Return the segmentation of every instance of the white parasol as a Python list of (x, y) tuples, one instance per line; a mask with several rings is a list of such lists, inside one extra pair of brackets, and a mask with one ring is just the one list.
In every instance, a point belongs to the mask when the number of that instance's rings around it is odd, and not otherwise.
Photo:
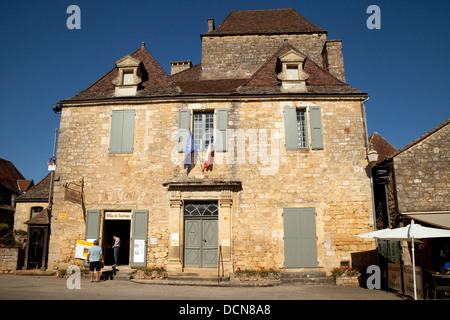
[(370, 238), (382, 240), (403, 241), (411, 241), (412, 255), (413, 272), (414, 290), (414, 299), (417, 300), (416, 285), (415, 267), (414, 246), (414, 239), (433, 238), (450, 237), (450, 230), (446, 230), (442, 229), (426, 227), (414, 223), (414, 220), (412, 220), (410, 225), (394, 229), (385, 229), (356, 235), (365, 238)]

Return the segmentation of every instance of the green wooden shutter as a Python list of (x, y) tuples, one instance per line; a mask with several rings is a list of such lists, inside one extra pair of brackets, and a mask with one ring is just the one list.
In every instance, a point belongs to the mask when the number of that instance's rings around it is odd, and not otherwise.
[(133, 110), (125, 110), (127, 111), (123, 111), (123, 120), (122, 141), (122, 153), (133, 153), (134, 139), (134, 129), (135, 115), (135, 111)]
[(87, 210), (86, 215), (86, 225), (85, 236), (85, 240), (99, 240), (100, 236), (101, 211), (102, 210)]
[(315, 216), (315, 208), (285, 208), (283, 212), (284, 224), (284, 242), (285, 264), (285, 268), (310, 268), (317, 267), (317, 242)]
[(123, 126), (123, 112), (119, 111), (112, 111), (111, 127), (110, 138), (110, 145), (109, 152), (112, 153), (121, 153), (122, 138)]
[(112, 113), (111, 127), (110, 140), (110, 145), (109, 152), (113, 154), (118, 153), (132, 153), (134, 144), (134, 134), (135, 110), (113, 110)]
[(297, 117), (296, 108), (290, 106), (288, 107), (284, 107), (285, 134), (285, 146), (286, 150), (298, 150), (298, 144), (299, 146), (298, 140), (299, 140), (297, 124)]
[(227, 151), (228, 143), (227, 132), (228, 134), (228, 109), (226, 108), (219, 108), (215, 110), (216, 116), (216, 124), (214, 140), (215, 146), (215, 150), (219, 152), (225, 152)]
[(148, 226), (148, 210), (134, 210), (132, 219), (132, 231), (131, 258), (131, 262), (130, 264), (132, 268), (139, 267), (145, 267), (147, 260), (147, 248)]
[(323, 143), (322, 125), (321, 112), (321, 108), (317, 106), (313, 106), (311, 107), (310, 108), (310, 119), (311, 141), (311, 145), (312, 149), (320, 150), (324, 148)]
[(191, 110), (187, 109), (180, 109), (178, 115), (178, 152), (183, 153), (181, 152), (185, 152), (188, 135), (190, 130), (191, 118)]

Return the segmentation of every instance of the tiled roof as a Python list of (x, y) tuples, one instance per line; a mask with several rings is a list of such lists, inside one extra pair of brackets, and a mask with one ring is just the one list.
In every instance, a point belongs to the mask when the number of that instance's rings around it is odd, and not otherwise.
[(11, 191), (15, 194), (22, 194), (21, 190), (19, 189), (18, 180), (23, 180), (25, 179), (21, 173), (17, 169), (10, 161), (0, 158), (0, 184)]
[(388, 158), (391, 155), (398, 151), (398, 150), (383, 137), (379, 134), (379, 133), (375, 132), (369, 137), (369, 142), (373, 148), (373, 149), (377, 151), (378, 155), (378, 159), (377, 163), (379, 163), (383, 161)]
[[(143, 80), (138, 91), (137, 97), (143, 96), (147, 97), (156, 96), (175, 95), (179, 93), (179, 90), (164, 70), (152, 56), (144, 46), (142, 46), (130, 55), (138, 59), (142, 62), (144, 71), (142, 78)], [(61, 102), (67, 101), (68, 102), (76, 100), (86, 100), (109, 99), (114, 98), (115, 87), (111, 80), (116, 78), (118, 74), (118, 68), (116, 66), (93, 84), (73, 97)]]
[(38, 183), (26, 192), (19, 196), (15, 198), (16, 203), (17, 202), (36, 201), (48, 201), (50, 186), (51, 175), (50, 173)]
[[(280, 82), (277, 77), (279, 70), (278, 65), (279, 57), (291, 50), (293, 50), (303, 55), (305, 55), (297, 50), (287, 42), (266, 62), (266, 63), (259, 68), (246, 84), (241, 87), (238, 91), (243, 94), (260, 93), (281, 93)], [(307, 88), (307, 94), (350, 94), (365, 95), (365, 93), (353, 88), (347, 84), (339, 80), (316, 64), (310, 59), (306, 58), (304, 68), (304, 70), (309, 76), (306, 82)]]
[(431, 130), (412, 142), (400, 149), (394, 153), (390, 155), (390, 158), (392, 158), (407, 150), (416, 145), (419, 143), (445, 127), (450, 124), (450, 119), (449, 119), (438, 126)]
[(50, 224), (50, 211), (47, 209), (49, 208), (44, 208), (41, 212), (32, 218), (25, 222), (25, 224), (32, 225), (46, 225)]
[(299, 33), (325, 33), (328, 32), (314, 25), (293, 9), (287, 9), (254, 10), (244, 11), (232, 11), (216, 29), (201, 36), (245, 35), (250, 34), (276, 34)]

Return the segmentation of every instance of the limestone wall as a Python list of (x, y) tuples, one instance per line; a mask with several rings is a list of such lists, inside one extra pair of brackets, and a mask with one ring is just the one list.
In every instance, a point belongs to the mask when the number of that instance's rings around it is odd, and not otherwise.
[[(353, 235), (373, 230), (372, 206), (370, 184), (366, 171), (367, 167), (365, 137), (360, 100), (317, 99), (312, 102), (304, 99), (284, 100), (254, 98), (242, 100), (198, 100), (194, 103), (171, 101), (153, 101), (137, 104), (102, 104), (62, 109), (58, 153), (58, 161), (55, 176), (59, 178), (55, 183), (49, 255), (49, 269), (80, 262), (74, 259), (75, 240), (84, 239), (85, 223), (81, 205), (64, 200), (64, 183), (84, 178), (85, 209), (118, 210), (149, 209), (148, 238), (157, 238), (156, 243), (147, 245), (147, 265), (168, 265), (170, 257), (182, 260), (182, 249), (171, 247), (170, 235), (183, 227), (179, 211), (182, 205), (183, 196), (221, 199), (225, 195), (226, 202), (220, 202), (219, 225), (219, 243), (225, 244), (228, 268), (235, 266), (284, 268), (283, 208), (296, 207), (314, 207), (316, 212), (318, 266), (325, 271), (339, 265), (340, 260), (350, 259), (351, 253), (373, 249), (373, 241), (365, 241)], [(203, 171), (198, 163), (189, 173), (183, 167), (184, 154), (177, 152), (178, 110), (193, 107), (202, 109), (229, 108), (229, 150), (225, 153), (216, 153), (213, 171)], [(284, 146), (284, 106), (306, 107), (312, 104), (320, 106), (322, 111), (324, 150), (309, 150), (287, 151)], [(108, 153), (112, 110), (122, 110), (135, 109), (134, 153), (130, 154), (112, 154)], [(168, 181), (195, 181), (241, 181), (242, 191), (230, 191), (179, 193), (170, 192), (163, 184)]]

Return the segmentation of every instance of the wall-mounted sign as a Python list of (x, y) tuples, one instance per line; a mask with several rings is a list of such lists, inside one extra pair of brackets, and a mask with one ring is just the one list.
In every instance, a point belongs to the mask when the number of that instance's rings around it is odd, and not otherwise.
[(58, 216), (58, 220), (68, 219), (67, 218), (67, 214), (65, 213), (59, 213)]
[(136, 239), (135, 241), (134, 239), (134, 244), (133, 248), (134, 252), (134, 259), (133, 257), (134, 263), (142, 263), (144, 262), (145, 254), (145, 240)]
[(131, 220), (132, 214), (131, 212), (105, 212), (105, 219), (108, 220)]

